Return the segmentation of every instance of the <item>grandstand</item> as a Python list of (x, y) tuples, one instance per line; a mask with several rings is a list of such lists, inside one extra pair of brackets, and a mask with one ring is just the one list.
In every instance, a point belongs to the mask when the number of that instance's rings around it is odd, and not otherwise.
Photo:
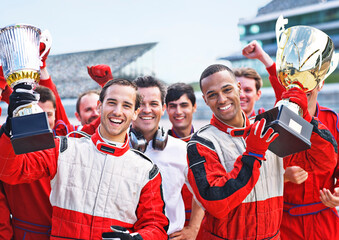
[[(133, 45), (114, 48), (96, 50), (53, 55), (48, 57), (47, 65), (49, 73), (56, 85), (61, 98), (77, 98), (78, 95), (83, 92), (92, 89), (97, 89), (99, 88), (98, 84), (89, 77), (87, 70), (87, 66), (91, 66), (101, 64), (106, 64), (110, 66), (114, 77), (127, 76), (134, 77), (138, 75), (149, 74), (154, 74), (154, 70), (152, 66), (144, 66), (150, 64), (152, 65), (148, 59), (144, 59), (146, 54), (158, 44), (156, 43), (146, 43), (144, 44)], [(134, 65), (138, 62), (138, 66)], [(142, 67), (139, 66), (141, 63)]]
[[(264, 50), (275, 60), (275, 57), (277, 49), (275, 27), (277, 19), (281, 15), (288, 19), (288, 23), (285, 27), (286, 29), (293, 26), (301, 25), (312, 26), (324, 32), (330, 36), (338, 53), (339, 49), (339, 0), (286, 0), (282, 1), (278, 0), (273, 0), (258, 10), (257, 15), (254, 17), (240, 19), (238, 24), (240, 41), (244, 47), (253, 40), (257, 40), (262, 45)], [(251, 67), (255, 69), (262, 75), (267, 75), (266, 69), (262, 63), (256, 60), (250, 59), (246, 59), (242, 54), (240, 49), (235, 52), (227, 56), (217, 59), (231, 61), (233, 68), (245, 66)], [(332, 74), (326, 81), (339, 82), (336, 80), (331, 77), (337, 78), (337, 75)]]

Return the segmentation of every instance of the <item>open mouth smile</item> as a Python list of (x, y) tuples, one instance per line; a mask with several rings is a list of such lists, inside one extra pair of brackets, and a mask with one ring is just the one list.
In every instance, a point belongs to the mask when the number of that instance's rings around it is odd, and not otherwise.
[(231, 106), (231, 104), (229, 104), (223, 107), (220, 107), (219, 109), (224, 111), (229, 109)]
[(154, 118), (151, 116), (144, 116), (139, 118), (143, 119), (141, 120), (151, 120)]
[(115, 124), (120, 124), (124, 121), (122, 119), (111, 118), (109, 119), (110, 121), (111, 122)]

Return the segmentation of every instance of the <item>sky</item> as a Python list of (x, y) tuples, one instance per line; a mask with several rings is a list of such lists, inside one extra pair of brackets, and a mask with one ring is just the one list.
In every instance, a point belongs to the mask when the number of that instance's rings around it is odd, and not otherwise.
[(240, 52), (242, 47), (240, 43), (237, 24), (240, 18), (251, 18), (256, 15), (258, 8), (265, 6), (271, 0), (174, 0), (168, 1), (156, 0), (30, 0), (5, 0), (1, 2), (0, 27), (18, 23), (31, 24), (43, 30), (48, 29), (52, 35), (53, 43), (50, 54), (57, 54), (117, 47), (150, 42), (158, 42), (153, 58), (155, 72), (157, 77), (168, 83), (181, 82), (189, 83), (198, 81), (202, 72), (207, 66), (216, 62), (218, 57), (225, 56), (236, 51)]

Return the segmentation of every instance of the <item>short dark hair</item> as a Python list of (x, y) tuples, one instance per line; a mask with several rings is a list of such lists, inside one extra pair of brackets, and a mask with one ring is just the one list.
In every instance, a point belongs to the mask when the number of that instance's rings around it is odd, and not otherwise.
[(53, 106), (56, 110), (56, 99), (54, 94), (52, 90), (46, 87), (40, 85), (36, 87), (35, 90), (40, 95), (39, 102), (45, 103), (47, 101), (51, 101), (53, 105)]
[(184, 83), (176, 83), (171, 85), (167, 88), (167, 92), (165, 100), (166, 104), (170, 103), (169, 102), (178, 100), (182, 95), (186, 94), (190, 101), (191, 101), (192, 105), (195, 105), (196, 101), (196, 97), (195, 96), (193, 87), (191, 85)]
[(208, 66), (203, 72), (201, 75), (200, 80), (199, 82), (201, 91), (202, 91), (202, 80), (207, 77), (214, 74), (215, 73), (222, 71), (228, 71), (235, 81), (236, 81), (235, 75), (234, 74), (232, 70), (228, 67), (224, 65), (220, 64), (215, 64)]
[(263, 82), (261, 76), (257, 73), (255, 69), (247, 67), (240, 67), (242, 68), (237, 68), (233, 69), (233, 71), (236, 77), (244, 77), (252, 79), (256, 80), (255, 81), (255, 85), (257, 92), (259, 91), (263, 84)]
[(163, 105), (165, 101), (166, 91), (166, 86), (164, 83), (152, 76), (143, 76), (136, 78), (133, 82), (135, 83), (138, 88), (142, 88), (157, 87), (159, 88), (161, 95), (161, 99), (162, 105)]
[(87, 95), (92, 94), (97, 94), (99, 97), (99, 93), (100, 94), (98, 90), (91, 90), (84, 92), (79, 95), (76, 103), (76, 112), (79, 113), (80, 113), (80, 103), (82, 98)]
[(107, 90), (110, 86), (115, 85), (125, 86), (129, 86), (135, 89), (136, 93), (135, 110), (137, 110), (140, 106), (141, 98), (137, 91), (137, 86), (132, 82), (128, 80), (124, 79), (115, 79), (108, 81), (104, 86), (101, 91), (99, 96), (99, 100), (102, 104), (103, 103)]

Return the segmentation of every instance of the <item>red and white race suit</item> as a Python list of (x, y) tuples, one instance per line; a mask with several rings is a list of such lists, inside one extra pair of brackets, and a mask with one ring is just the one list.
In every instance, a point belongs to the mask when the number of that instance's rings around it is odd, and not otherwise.
[[(189, 166), (188, 179), (191, 186), (197, 199), (205, 209), (205, 221), (203, 221), (203, 239), (279, 239), (279, 229), (282, 216), (283, 198), (283, 175), (284, 171), (282, 159), (278, 157), (270, 151), (265, 152), (266, 161), (260, 161), (251, 156), (241, 155), (245, 152), (246, 146), (246, 141), (241, 137), (232, 137), (227, 133), (233, 128), (218, 120), (214, 115), (211, 120), (211, 124), (204, 127), (194, 134), (188, 145), (188, 162)], [(243, 115), (246, 119), (246, 125), (250, 124), (244, 113)]]
[(161, 177), (157, 167), (146, 157), (140, 153), (129, 149), (128, 136), (122, 147), (117, 147), (103, 141), (97, 132), (90, 138), (70, 138), (62, 137), (55, 140), (56, 148), (19, 155), (15, 155), (9, 139), (4, 133), (1, 137), (0, 144), (3, 149), (0, 154), (0, 180), (10, 184), (27, 183), (45, 177), (51, 177), (51, 189), (50, 201), (53, 208), (52, 221), (51, 239), (101, 239), (102, 232), (110, 232), (110, 225), (119, 225), (127, 228), (132, 232), (138, 232), (145, 239), (167, 239), (168, 220), (164, 214), (164, 203), (162, 198)]

